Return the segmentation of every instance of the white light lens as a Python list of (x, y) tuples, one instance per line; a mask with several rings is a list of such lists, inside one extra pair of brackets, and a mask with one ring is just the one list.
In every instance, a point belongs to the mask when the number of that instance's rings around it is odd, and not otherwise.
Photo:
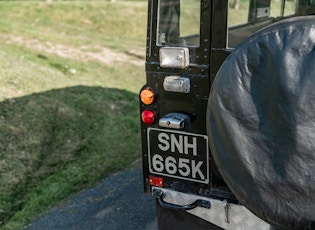
[(163, 86), (165, 91), (177, 92), (184, 93), (189, 93), (190, 91), (190, 79), (188, 78), (176, 76), (168, 76), (164, 78)]
[(189, 50), (188, 48), (178, 47), (162, 47), (164, 48), (160, 48), (160, 66), (164, 68), (178, 68), (183, 69), (189, 66)]

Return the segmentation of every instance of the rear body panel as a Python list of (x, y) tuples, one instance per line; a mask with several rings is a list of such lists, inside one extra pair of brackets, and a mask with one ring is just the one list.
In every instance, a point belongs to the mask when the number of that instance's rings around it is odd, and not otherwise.
[[(156, 115), (156, 122), (148, 125), (141, 121), (143, 176), (144, 192), (153, 193), (157, 200), (159, 229), (234, 229), (262, 229), (276, 229), (270, 224), (260, 219), (240, 204), (223, 179), (212, 158), (212, 154), (208, 144), (211, 142), (207, 133), (207, 111), (209, 95), (212, 84), (222, 64), (238, 45), (253, 34), (263, 28), (286, 18), (315, 12), (315, 5), (313, 1), (305, 0), (296, 0), (294, 15), (285, 16), (286, 0), (282, 1), (278, 17), (270, 17), (270, 5), (274, 2), (269, 0), (250, 0), (248, 7), (248, 18), (245, 23), (235, 26), (228, 26), (228, 18), (231, 7), (228, 0), (200, 0), (200, 35), (180, 37), (180, 41), (186, 40), (187, 44), (198, 44), (193, 46), (183, 45), (189, 54), (188, 66), (183, 62), (183, 68), (177, 66), (173, 67), (162, 64), (160, 50), (166, 47), (180, 49), (179, 41), (170, 39), (171, 34), (180, 34), (179, 20), (172, 24), (172, 31), (166, 28), (167, 20), (163, 21), (164, 25), (158, 25), (161, 18), (160, 12), (168, 12), (167, 6), (178, 11), (182, 1), (176, 0), (149, 0), (146, 57), (146, 83), (141, 90), (149, 88), (154, 92), (156, 97), (153, 103), (148, 105), (140, 102), (140, 115), (146, 110), (154, 111)], [(198, 207), (186, 212), (168, 209), (172, 207), (186, 206), (194, 200), (208, 202), (212, 208)], [(174, 84), (167, 88), (164, 81), (178, 77), (189, 82), (189, 90), (174, 90)], [(189, 121), (183, 125), (171, 124), (168, 115), (173, 113), (189, 117)], [(162, 196), (157, 196), (153, 191), (159, 191)], [(152, 184), (152, 180), (158, 180), (157, 184)], [(185, 217), (186, 221), (179, 222), (182, 217)], [(167, 208), (167, 203), (174, 205)], [(167, 44), (168, 40), (174, 44)], [(196, 216), (200, 219), (196, 222)]]

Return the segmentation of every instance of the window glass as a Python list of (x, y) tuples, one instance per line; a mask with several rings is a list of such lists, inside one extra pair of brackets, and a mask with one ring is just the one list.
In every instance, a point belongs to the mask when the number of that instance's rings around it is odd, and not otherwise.
[(271, 24), (279, 19), (283, 18), (287, 16), (294, 15), (296, 10), (297, 0), (259, 0), (255, 1), (245, 0), (229, 0), (228, 19), (228, 47), (234, 48), (247, 38), (259, 30)]
[(297, 0), (286, 0), (285, 3), (284, 16), (294, 15), (295, 13), (296, 8)]
[(249, 6), (249, 0), (229, 0), (229, 5), (228, 22), (229, 26), (237, 25), (246, 23), (248, 22)]
[(164, 46), (179, 46), (194, 47), (199, 46), (200, 42), (200, 0), (159, 0), (158, 22), (157, 31), (157, 45)]
[[(286, 16), (293, 15), (295, 14), (296, 4), (296, 0), (285, 0), (283, 3), (282, 0), (271, 0), (271, 11), (270, 16), (273, 17)], [(285, 3), (284, 4), (284, 5), (281, 4)]]

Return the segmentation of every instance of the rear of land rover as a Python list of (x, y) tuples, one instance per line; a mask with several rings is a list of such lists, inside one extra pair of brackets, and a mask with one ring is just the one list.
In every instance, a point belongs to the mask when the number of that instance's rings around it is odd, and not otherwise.
[[(235, 151), (225, 146), (231, 146), (230, 135), (219, 142), (214, 140), (229, 131), (228, 125), (229, 119), (221, 121), (218, 117), (230, 114), (219, 106), (211, 106), (209, 95), (213, 94), (213, 104), (221, 102), (216, 100), (223, 100), (210, 91), (212, 87), (232, 91), (234, 89), (226, 89), (222, 82), (213, 86), (228, 56), (234, 52), (237, 47), (258, 31), (285, 19), (295, 16), (307, 14), (306, 10), (314, 11), (314, 3), (310, 1), (272, 1), (264, 0), (238, 1), (216, 0), (149, 0), (146, 57), (146, 84), (141, 88), (139, 96), (140, 104), (144, 192), (150, 193), (156, 198), (159, 230), (173, 229), (242, 229), (278, 229), (266, 218), (259, 217), (250, 210), (235, 192), (235, 188), (230, 180), (236, 181), (224, 171), (225, 164), (220, 163), (225, 156), (227, 163), (230, 159), (229, 150)], [(234, 175), (241, 180), (242, 172), (238, 172)], [(211, 121), (218, 125), (211, 126)], [(218, 107), (218, 112), (212, 109)]]

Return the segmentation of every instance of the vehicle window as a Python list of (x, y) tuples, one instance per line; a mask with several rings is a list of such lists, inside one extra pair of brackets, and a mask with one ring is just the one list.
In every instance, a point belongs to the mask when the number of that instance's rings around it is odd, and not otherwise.
[(297, 0), (260, 0), (254, 1), (250, 4), (250, 0), (229, 0), (228, 19), (228, 47), (234, 48), (251, 35), (264, 27), (269, 25), (279, 18), (283, 18), (292, 15), (296, 14), (296, 10)]
[[(282, 3), (282, 1), (280, 0), (271, 0), (271, 11), (270, 16), (273, 17), (286, 16), (293, 15), (295, 14), (296, 4), (296, 0), (287, 0)], [(282, 5), (283, 4), (285, 5)]]
[(200, 42), (200, 0), (159, 0), (158, 26), (157, 27), (157, 45), (162, 46), (179, 46), (194, 47), (199, 46)]
[(249, 0), (229, 0), (229, 5), (228, 22), (229, 26), (238, 25), (243, 24), (248, 22), (249, 4)]

